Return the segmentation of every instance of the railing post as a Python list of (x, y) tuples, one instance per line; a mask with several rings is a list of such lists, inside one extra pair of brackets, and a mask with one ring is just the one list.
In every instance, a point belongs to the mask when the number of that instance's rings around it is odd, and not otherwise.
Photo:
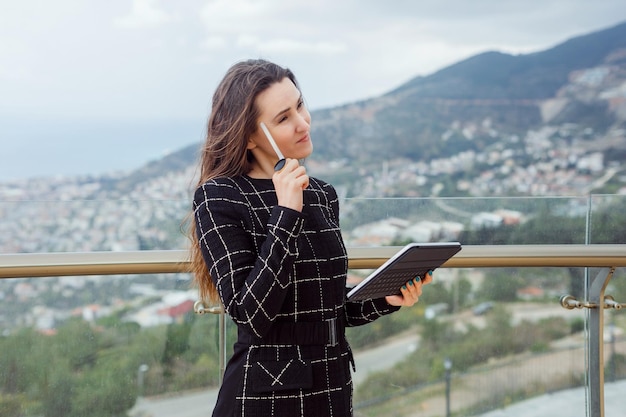
[(604, 417), (604, 341), (603, 337), (604, 323), (604, 294), (615, 268), (601, 268), (599, 273), (588, 281), (586, 289), (586, 296), (587, 302), (596, 308), (587, 308), (588, 326), (588, 347), (587, 351), (588, 377), (588, 416), (593, 417)]
[(227, 352), (226, 345), (226, 338), (225, 334), (226, 330), (226, 321), (225, 319), (226, 315), (224, 309), (221, 309), (219, 316), (219, 367), (220, 371), (219, 376), (219, 386), (221, 387), (225, 371), (226, 356)]
[(207, 313), (218, 314), (218, 352), (219, 372), (218, 381), (220, 387), (222, 385), (225, 368), (227, 351), (226, 342), (226, 314), (224, 308), (221, 306), (206, 307), (202, 300), (199, 300), (194, 303), (194, 312), (201, 315)]

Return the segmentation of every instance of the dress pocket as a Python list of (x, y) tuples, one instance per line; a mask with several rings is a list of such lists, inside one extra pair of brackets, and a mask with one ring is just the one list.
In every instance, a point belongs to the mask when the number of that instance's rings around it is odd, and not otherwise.
[(249, 373), (252, 392), (262, 393), (295, 389), (310, 389), (313, 384), (313, 377), (311, 364), (300, 359), (294, 359), (275, 361), (259, 361), (253, 362)]

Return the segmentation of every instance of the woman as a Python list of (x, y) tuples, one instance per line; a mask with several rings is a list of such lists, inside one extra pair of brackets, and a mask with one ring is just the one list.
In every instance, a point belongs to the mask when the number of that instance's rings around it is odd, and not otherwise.
[[(345, 327), (365, 324), (417, 301), (422, 285), (419, 278), (402, 287), (400, 295), (362, 302), (346, 302), (347, 255), (340, 233), (338, 196), (332, 186), (308, 175), (299, 161), (309, 156), (314, 148), (309, 134), (311, 119), (293, 73), (289, 70), (263, 60), (251, 60), (235, 64), (230, 68), (214, 94), (206, 141), (201, 154), (201, 173), (193, 204), (195, 221), (192, 227), (192, 263), (202, 299), (221, 302), (238, 328), (238, 338), (227, 366), (213, 416), (352, 416), (351, 352), (345, 337)], [(284, 167), (277, 172), (274, 168), (280, 158), (261, 127), (262, 122), (286, 159)], [(423, 283), (433, 279), (429, 273)]]

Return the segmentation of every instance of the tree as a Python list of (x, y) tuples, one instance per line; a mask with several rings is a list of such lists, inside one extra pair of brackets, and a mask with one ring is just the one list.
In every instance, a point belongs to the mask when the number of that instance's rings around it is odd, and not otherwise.
[(527, 284), (523, 277), (521, 277), (516, 268), (504, 268), (502, 269), (491, 270), (487, 272), (478, 293), (480, 298), (499, 301), (514, 301), (517, 297), (517, 291)]
[(49, 365), (49, 354), (46, 350), (42, 336), (30, 328), (24, 328), (19, 330), (13, 335), (6, 337), (0, 337), (0, 392), (15, 394), (27, 391), (31, 387), (39, 383), (45, 374), (46, 369)]
[(78, 370), (85, 367), (93, 366), (97, 358), (98, 346), (98, 339), (96, 334), (90, 324), (80, 319), (71, 319), (58, 329), (57, 335), (55, 337), (56, 342), (55, 346), (59, 355), (66, 358), (73, 370)]
[(173, 371), (170, 368), (179, 357), (189, 349), (189, 337), (195, 316), (190, 313), (188, 318), (184, 322), (179, 324), (177, 323), (170, 324), (167, 329), (167, 335), (164, 352), (163, 351), (162, 363), (165, 367), (166, 377), (171, 376)]
[(65, 417), (73, 415), (72, 404), (73, 397), (76, 391), (77, 384), (76, 377), (70, 371), (67, 366), (63, 366), (60, 362), (57, 362), (50, 372), (47, 383), (44, 388), (42, 399), (43, 411), (45, 417)]
[(136, 373), (136, 368), (131, 367), (127, 360), (121, 360), (115, 361), (106, 361), (83, 375), (76, 386), (73, 394), (70, 398), (72, 403), (71, 412), (65, 415), (69, 417), (112, 417), (121, 416), (135, 404), (137, 396)]

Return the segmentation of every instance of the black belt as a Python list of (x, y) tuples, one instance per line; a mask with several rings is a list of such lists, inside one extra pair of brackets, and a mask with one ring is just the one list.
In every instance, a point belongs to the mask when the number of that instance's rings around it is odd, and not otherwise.
[(320, 345), (335, 346), (339, 343), (339, 339), (343, 334), (343, 328), (337, 318), (333, 318), (320, 322), (276, 322), (272, 324), (268, 333), (262, 337), (253, 336), (246, 332), (240, 331), (238, 337), (240, 342), (248, 344), (278, 344), (301, 345)]

